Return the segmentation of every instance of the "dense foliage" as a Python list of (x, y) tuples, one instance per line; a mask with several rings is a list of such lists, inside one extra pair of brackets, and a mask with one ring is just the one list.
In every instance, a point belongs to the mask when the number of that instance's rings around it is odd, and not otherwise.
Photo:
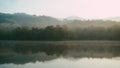
[(12, 30), (0, 30), (0, 40), (120, 40), (120, 26), (113, 26), (108, 28), (100, 27), (95, 27), (81, 28), (73, 30), (71, 30), (68, 28), (66, 27), (68, 26), (62, 26), (56, 25), (58, 26), (53, 27), (55, 26), (48, 26), (45, 28), (35, 28), (19, 27)]
[(120, 22), (105, 20), (69, 20), (65, 19), (63, 20), (59, 20), (55, 18), (47, 16), (40, 16), (30, 15), (22, 13), (9, 14), (1, 13), (0, 14), (0, 40), (120, 40)]

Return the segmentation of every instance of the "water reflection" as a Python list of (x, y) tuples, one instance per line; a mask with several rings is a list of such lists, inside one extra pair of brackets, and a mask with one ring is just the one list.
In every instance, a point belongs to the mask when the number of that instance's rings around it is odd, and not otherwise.
[(105, 58), (110, 59), (117, 58), (117, 60), (119, 59), (120, 55), (120, 43), (118, 42), (0, 42), (0, 64), (10, 63), (17, 64), (34, 63), (37, 61), (42, 62), (44, 62), (60, 58), (61, 57), (68, 59), (69, 58), (75, 59), (90, 58), (96, 58), (103, 59)]

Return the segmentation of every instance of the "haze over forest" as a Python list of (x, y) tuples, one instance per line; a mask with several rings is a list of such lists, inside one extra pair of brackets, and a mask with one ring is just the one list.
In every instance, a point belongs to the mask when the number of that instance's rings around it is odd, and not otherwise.
[(8, 13), (0, 13), (0, 25), (6, 27), (4, 26), (9, 27), (9, 26), (16, 27), (35, 27), (42, 28), (44, 27), (54, 25), (52, 26), (59, 25), (65, 25), (73, 27), (77, 28), (75, 27), (79, 27), (78, 28), (89, 26), (104, 26), (106, 27), (114, 25), (119, 25), (120, 23), (118, 20), (120, 19), (118, 18), (117, 17), (115, 21), (115, 18), (107, 19), (95, 19), (91, 20), (77, 17), (78, 16), (72, 16), (65, 18), (61, 19), (63, 20), (49, 16), (41, 15), (42, 16), (31, 15), (24, 13), (16, 13), (12, 14)]
[(56, 18), (48, 16), (43, 16), (29, 15), (24, 13), (20, 13), (10, 14), (0, 13), (0, 39), (3, 40), (120, 40), (120, 23), (119, 21), (105, 20), (94, 20), (76, 19), (70, 19), (66, 18), (62, 20), (60, 20)]
[(0, 40), (120, 40), (120, 9), (118, 8), (119, 4), (120, 1), (118, 0), (0, 0)]
[(120, 7), (120, 0), (0, 0), (0, 68), (120, 68)]

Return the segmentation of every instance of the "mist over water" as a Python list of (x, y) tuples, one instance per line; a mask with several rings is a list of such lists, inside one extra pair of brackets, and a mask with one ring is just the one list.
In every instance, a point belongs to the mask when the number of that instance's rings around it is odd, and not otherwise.
[(119, 68), (120, 56), (120, 42), (118, 41), (55, 41), (45, 41), (41, 42), (37, 41), (9, 41), (3, 42), (4, 41), (0, 42), (0, 68), (9, 68), (26, 68), (30, 67), (31, 68), (35, 67), (40, 68), (38, 67), (47, 68), (52, 67), (54, 68), (59, 67), (59, 66), (64, 68), (68, 67), (71, 68), (75, 66), (77, 68), (81, 67), (86, 68), (92, 67), (95, 68), (105, 67), (106, 68)]
[(120, 68), (120, 10), (119, 8), (120, 4), (120, 0), (0, 0), (0, 68)]

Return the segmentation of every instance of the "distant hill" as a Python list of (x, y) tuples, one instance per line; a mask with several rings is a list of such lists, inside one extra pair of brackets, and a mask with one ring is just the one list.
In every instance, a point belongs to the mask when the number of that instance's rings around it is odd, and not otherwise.
[(52, 26), (61, 25), (66, 25), (68, 27), (73, 28), (77, 28), (90, 27), (94, 27), (92, 26), (99, 27), (97, 26), (103, 27), (107, 27), (115, 25), (120, 25), (120, 17), (112, 18), (105, 19), (95, 20), (86, 20), (82, 18), (76, 16), (72, 16), (65, 18), (62, 20), (60, 20), (56, 18), (48, 16), (43, 16), (45, 15), (41, 16), (31, 15), (23, 13), (16, 13), (12, 14), (6, 13), (0, 13), (0, 26), (2, 29), (5, 28), (10, 29), (8, 28), (19, 27), (33, 27), (42, 28), (47, 26), (51, 26), (52, 24)]
[(120, 17), (110, 17), (108, 18), (104, 19), (106, 20), (116, 21), (120, 22)]
[(30, 15), (23, 13), (18, 13), (10, 14), (0, 13), (0, 24), (5, 25), (6, 24), (10, 24), (8, 25), (12, 24), (13, 26), (13, 24), (19, 26), (23, 26), (32, 27), (30, 26), (35, 27), (45, 27), (51, 25), (55, 25), (60, 24), (60, 21), (55, 18), (47, 16), (42, 16)]
[(67, 20), (66, 22), (70, 22), (65, 24), (67, 25), (67, 26), (73, 29), (73, 28), (78, 29), (78, 28), (82, 28), (95, 27), (105, 27), (105, 28), (113, 26), (120, 26), (120, 22), (107, 20), (103, 21), (105, 20), (75, 20), (71, 21)]
[(84, 18), (81, 18), (77, 16), (70, 16), (64, 19), (69, 20), (84, 20)]

